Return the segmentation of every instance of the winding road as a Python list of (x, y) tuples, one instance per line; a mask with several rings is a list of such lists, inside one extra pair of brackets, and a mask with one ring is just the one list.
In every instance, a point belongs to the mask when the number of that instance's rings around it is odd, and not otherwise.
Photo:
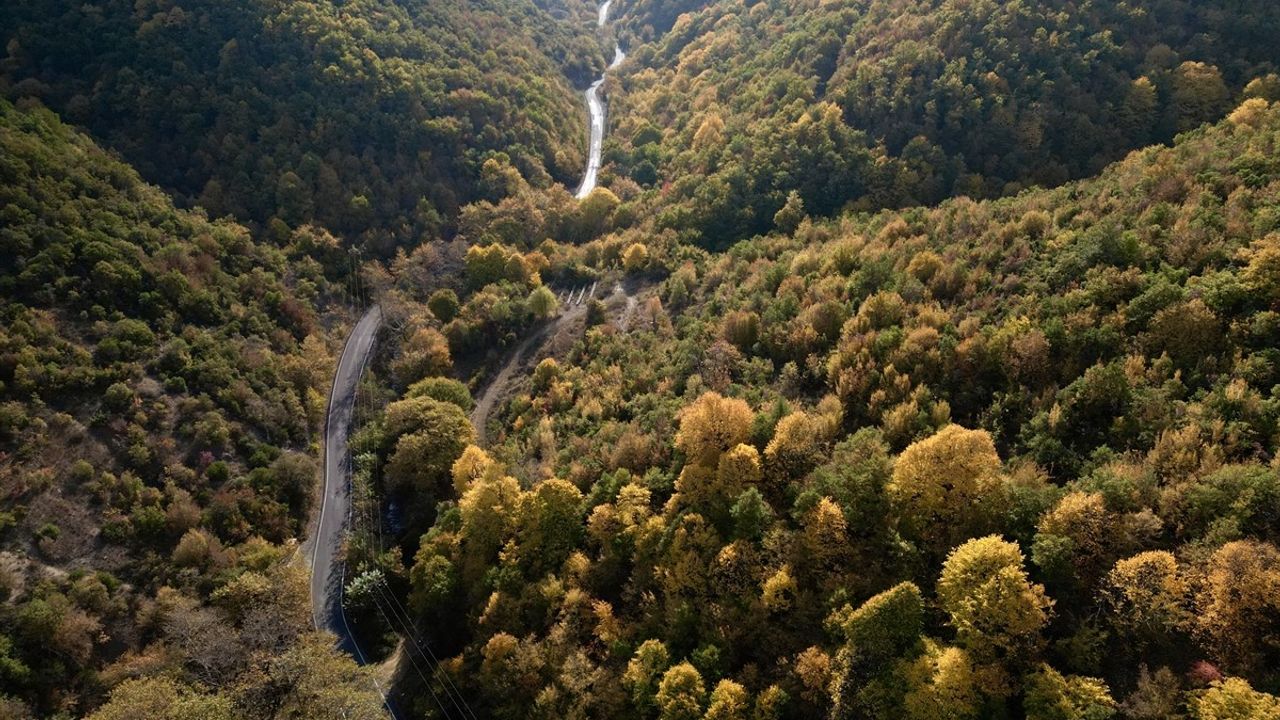
[[(575, 197), (581, 199), (586, 198), (597, 185), (598, 174), (602, 163), (602, 149), (605, 132), (606, 110), (605, 104), (600, 95), (600, 91), (607, 77), (608, 71), (614, 69), (624, 61), (626, 56), (620, 45), (615, 42), (614, 57), (604, 73), (585, 92), (590, 118), (590, 131), (588, 163)], [(598, 7), (598, 27), (605, 27), (612, 0), (607, 0)]]
[(344, 566), (339, 559), (343, 536), (350, 516), (350, 474), (351, 460), (348, 442), (358, 384), (372, 351), (376, 334), (382, 320), (381, 308), (377, 304), (365, 312), (348, 337), (336, 369), (329, 399), (324, 437), (324, 478), (319, 518), (315, 529), (311, 560), (311, 591), (313, 622), (317, 628), (332, 631), (339, 638), (339, 646), (351, 654), (361, 665), (365, 664), (365, 659), (351, 632), (342, 609), (342, 594)]
[[(350, 332), (335, 371), (329, 398), (324, 435), (323, 487), (319, 513), (310, 545), (312, 615), (315, 628), (333, 632), (338, 637), (338, 646), (350, 654), (363, 666), (367, 661), (348, 625), (342, 606), (345, 565), (340, 559), (343, 539), (351, 516), (351, 458), (348, 440), (353, 420), (357, 388), (373, 349), (376, 335), (382, 321), (381, 308), (375, 305), (366, 311)], [(515, 370), (531, 348), (551, 332), (586, 313), (581, 294), (577, 303), (566, 303), (569, 307), (554, 320), (519, 345), (484, 392), (471, 416), (481, 444), (485, 443), (485, 430), (490, 412)], [(588, 163), (576, 196), (584, 199), (596, 186), (600, 168), (605, 125), (605, 104), (599, 95), (608, 71), (617, 67), (627, 56), (615, 42), (615, 55), (605, 73), (585, 92), (591, 123)], [(612, 0), (606, 0), (598, 8), (598, 26), (605, 27)]]

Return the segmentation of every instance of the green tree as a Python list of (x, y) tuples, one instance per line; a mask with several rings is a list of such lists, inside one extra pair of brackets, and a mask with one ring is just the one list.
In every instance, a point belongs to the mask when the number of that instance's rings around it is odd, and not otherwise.
[(442, 497), (449, 484), (451, 466), (474, 439), (474, 430), (465, 413), (456, 405), (424, 396), (398, 401), (388, 406), (384, 428), (387, 437), (386, 441), (392, 448), (385, 470), (386, 476), (392, 487), (399, 491), (413, 491), (421, 493), (420, 501)]
[(558, 302), (554, 293), (544, 285), (540, 285), (531, 292), (527, 300), (529, 308), (536, 318), (544, 319), (552, 316), (558, 306)]
[(446, 288), (435, 290), (428, 300), (427, 306), (430, 311), (440, 323), (446, 324), (452, 321), (457, 315), (460, 308), (459, 298), (453, 289)]

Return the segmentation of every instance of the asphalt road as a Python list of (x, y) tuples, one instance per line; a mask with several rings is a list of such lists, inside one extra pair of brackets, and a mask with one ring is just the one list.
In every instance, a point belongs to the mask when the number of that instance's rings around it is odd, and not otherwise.
[(324, 483), (319, 519), (313, 536), (311, 594), (314, 625), (318, 628), (333, 631), (337, 636), (341, 647), (363, 664), (365, 659), (351, 634), (342, 611), (343, 564), (337, 561), (350, 514), (350, 455), (347, 441), (352, 421), (357, 386), (373, 347), (375, 336), (382, 319), (380, 308), (375, 305), (367, 311), (350, 333), (337, 367), (330, 395), (324, 441)]
[[(589, 112), (590, 126), (588, 163), (582, 180), (575, 194), (576, 199), (586, 198), (596, 186), (599, 172), (602, 162), (602, 149), (605, 132), (606, 110), (604, 101), (600, 96), (600, 90), (607, 77), (608, 70), (612, 70), (622, 63), (626, 56), (620, 45), (615, 42), (615, 54), (604, 74), (589, 87), (585, 94)], [(601, 27), (605, 26), (611, 0), (599, 6), (598, 20)]]

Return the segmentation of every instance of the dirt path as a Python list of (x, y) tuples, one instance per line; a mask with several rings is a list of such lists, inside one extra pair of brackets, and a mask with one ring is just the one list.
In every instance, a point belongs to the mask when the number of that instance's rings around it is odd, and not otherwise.
[(485, 387), (478, 399), (470, 417), (475, 428), (477, 444), (483, 447), (488, 445), (487, 424), (493, 410), (499, 399), (505, 395), (505, 391), (515, 373), (535, 345), (540, 346), (544, 340), (585, 315), (586, 306), (585, 301), (581, 304), (572, 304), (556, 318), (520, 343), (507, 359), (499, 371)]

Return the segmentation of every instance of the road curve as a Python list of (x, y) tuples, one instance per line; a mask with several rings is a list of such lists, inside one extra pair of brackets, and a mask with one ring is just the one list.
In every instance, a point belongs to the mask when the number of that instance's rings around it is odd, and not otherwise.
[(350, 512), (350, 453), (347, 441), (352, 421), (358, 383), (372, 351), (376, 333), (383, 319), (380, 307), (375, 305), (365, 312), (348, 337), (336, 369), (329, 399), (324, 437), (324, 480), (319, 518), (313, 537), (311, 565), (311, 593), (313, 620), (316, 627), (336, 633), (340, 645), (362, 665), (366, 662), (347, 625), (341, 602), (344, 566), (338, 559)]
[[(599, 94), (608, 72), (622, 63), (626, 56), (620, 45), (616, 43), (614, 57), (604, 73), (584, 92), (588, 107), (590, 123), (588, 162), (581, 182), (575, 194), (575, 198), (582, 199), (588, 196), (597, 184), (598, 174), (602, 164), (602, 151), (606, 120), (605, 105)], [(612, 0), (607, 0), (598, 7), (598, 26), (603, 27), (606, 23), (609, 10)]]

